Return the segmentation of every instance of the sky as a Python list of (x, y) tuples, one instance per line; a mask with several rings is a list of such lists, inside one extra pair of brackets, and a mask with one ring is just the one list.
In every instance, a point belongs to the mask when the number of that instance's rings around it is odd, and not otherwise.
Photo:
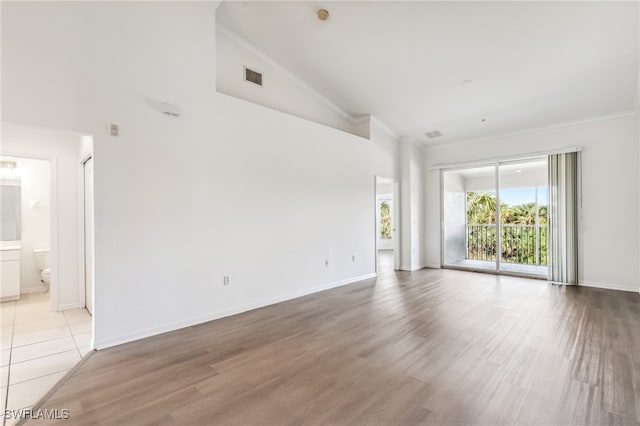
[[(529, 188), (516, 188), (502, 189), (500, 192), (500, 202), (511, 206), (535, 202), (535, 190), (534, 186)], [(538, 187), (538, 197), (539, 205), (547, 205), (547, 187)]]

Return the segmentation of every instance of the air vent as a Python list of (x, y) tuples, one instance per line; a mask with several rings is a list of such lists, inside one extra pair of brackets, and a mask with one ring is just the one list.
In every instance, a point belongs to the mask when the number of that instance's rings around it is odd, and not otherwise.
[(256, 71), (246, 67), (244, 67), (244, 80), (253, 83), (257, 85), (262, 86), (262, 74)]
[(430, 139), (436, 138), (442, 136), (441, 132), (438, 130), (432, 130), (434, 131), (426, 132), (425, 135)]

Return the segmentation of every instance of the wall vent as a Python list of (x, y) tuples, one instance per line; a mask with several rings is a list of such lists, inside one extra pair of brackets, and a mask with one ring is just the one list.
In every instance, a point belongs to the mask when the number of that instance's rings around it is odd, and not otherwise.
[(430, 139), (431, 139), (443, 136), (442, 135), (442, 133), (438, 130), (435, 130), (427, 132), (424, 134)]
[(262, 86), (262, 73), (260, 73), (245, 66), (244, 69), (244, 80), (253, 83), (257, 85)]

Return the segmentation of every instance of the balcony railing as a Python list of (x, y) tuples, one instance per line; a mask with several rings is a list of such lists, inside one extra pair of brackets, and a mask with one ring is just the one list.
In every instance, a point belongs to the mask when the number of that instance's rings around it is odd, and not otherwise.
[[(501, 247), (500, 251), (501, 257), (501, 262), (532, 265), (547, 265), (547, 225), (527, 225), (501, 224)], [(466, 224), (466, 259), (496, 261), (497, 233), (495, 224)]]

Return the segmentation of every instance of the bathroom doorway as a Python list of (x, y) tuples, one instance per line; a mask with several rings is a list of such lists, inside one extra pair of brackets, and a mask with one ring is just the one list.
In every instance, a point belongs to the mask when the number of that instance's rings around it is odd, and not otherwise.
[(0, 189), (2, 213), (1, 246), (0, 255), (3, 273), (0, 294), (0, 301), (4, 302), (19, 299), (24, 295), (43, 293), (47, 301), (51, 282), (51, 268), (50, 241), (52, 220), (51, 211), (51, 166), (49, 160), (14, 156), (0, 156)]
[(398, 181), (392, 178), (376, 176), (375, 181), (375, 210), (376, 224), (375, 228), (376, 264), (376, 274), (392, 272), (400, 269), (399, 242), (399, 224)]

